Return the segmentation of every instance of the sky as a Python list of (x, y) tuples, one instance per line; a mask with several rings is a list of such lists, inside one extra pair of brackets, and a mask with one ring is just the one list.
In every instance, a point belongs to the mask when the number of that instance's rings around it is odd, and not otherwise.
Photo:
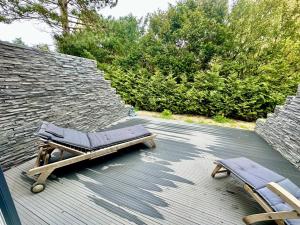
[[(46, 25), (39, 22), (33, 21), (23, 21), (21, 22), (15, 22), (11, 24), (4, 24), (0, 23), (0, 40), (5, 41), (11, 41), (17, 38), (21, 38), (27, 45), (31, 46), (43, 43), (49, 45), (51, 49), (54, 49), (54, 44), (51, 31)], [(137, 17), (141, 17), (153, 12), (159, 9), (162, 10), (166, 10), (169, 4), (175, 5), (176, 0), (120, 0), (115, 8), (106, 8), (101, 10), (100, 13), (105, 16), (112, 16), (116, 18), (130, 14), (130, 13)]]

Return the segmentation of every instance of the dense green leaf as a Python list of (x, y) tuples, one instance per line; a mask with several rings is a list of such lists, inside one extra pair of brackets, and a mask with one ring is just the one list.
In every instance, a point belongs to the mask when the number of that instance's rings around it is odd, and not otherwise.
[(57, 44), (60, 52), (95, 59), (98, 63), (99, 68), (106, 71), (106, 78), (111, 80), (113, 85), (126, 102), (140, 109), (155, 111), (169, 110), (174, 113), (185, 113), (242, 119), (251, 121), (264, 116), (273, 111), (276, 105), (282, 104), (287, 96), (295, 93), (300, 79), (300, 19), (300, 9), (298, 0), (291, 1), (285, 0), (238, 0), (229, 11), (226, 0), (186, 0), (169, 7), (167, 11), (159, 11), (148, 16), (145, 25), (132, 16), (118, 19), (109, 19), (98, 18), (98, 29), (83, 29), (73, 34), (58, 38)]

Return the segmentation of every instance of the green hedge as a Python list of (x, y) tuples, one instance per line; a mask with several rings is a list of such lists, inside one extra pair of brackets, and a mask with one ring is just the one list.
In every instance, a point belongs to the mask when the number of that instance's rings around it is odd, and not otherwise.
[(211, 116), (220, 115), (228, 117), (250, 121), (263, 117), (274, 110), (275, 106), (284, 102), (286, 96), (294, 94), (300, 79), (300, 25), (299, 21), (300, 11), (299, 5), (292, 1), (284, 0), (262, 0), (258, 1), (246, 0), (238, 0), (229, 14), (227, 0), (187, 0), (170, 7), (165, 13), (160, 11), (147, 17), (144, 23), (131, 16), (118, 19), (110, 19), (99, 18), (98, 25), (102, 30), (86, 28), (67, 36), (57, 38), (58, 49), (64, 53), (85, 57), (97, 60), (99, 68), (105, 70), (107, 79), (111, 80), (113, 85), (126, 102), (141, 109), (160, 112), (165, 109), (178, 114), (193, 114)]
[(111, 67), (106, 73), (106, 78), (112, 80), (112, 85), (118, 89), (118, 92), (126, 102), (135, 106), (140, 109), (160, 112), (166, 109), (178, 114), (194, 114), (212, 116), (220, 114), (231, 118), (242, 119), (250, 121), (263, 116), (268, 112), (272, 111), (276, 105), (280, 103), (285, 97), (281, 93), (274, 90), (272, 91), (265, 81), (263, 77), (250, 77), (241, 81), (238, 77), (233, 75), (225, 79), (219, 75), (218, 71), (207, 73), (199, 73), (195, 75), (195, 82), (188, 82), (184, 76), (179, 84), (172, 76), (164, 76), (158, 72), (152, 75), (145, 76), (145, 71), (124, 72), (119, 68), (115, 68)]

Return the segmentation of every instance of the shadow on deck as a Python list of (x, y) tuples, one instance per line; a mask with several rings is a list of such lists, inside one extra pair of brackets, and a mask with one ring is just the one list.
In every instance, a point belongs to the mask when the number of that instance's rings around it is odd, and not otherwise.
[(297, 184), (300, 185), (300, 175), (298, 170), (294, 167), (253, 132), (234, 129), (202, 125), (195, 125), (143, 118), (134, 118), (118, 124), (113, 127), (119, 127), (137, 124), (143, 124), (150, 130), (158, 135), (156, 149), (152, 150), (143, 145), (137, 145), (124, 150), (119, 153), (92, 161), (78, 164), (56, 171), (56, 177), (48, 180), (46, 191), (35, 195), (30, 192), (31, 180), (21, 174), (33, 165), (32, 160), (6, 172), (5, 175), (17, 208), (20, 217), (23, 224), (137, 224), (199, 224), (206, 225), (229, 224), (227, 225), (242, 224), (241, 218), (246, 215), (262, 211), (258, 205), (244, 192), (240, 183), (230, 177), (222, 179), (211, 179), (210, 174), (214, 166), (213, 161), (219, 158), (227, 158), (245, 156), (289, 178)]

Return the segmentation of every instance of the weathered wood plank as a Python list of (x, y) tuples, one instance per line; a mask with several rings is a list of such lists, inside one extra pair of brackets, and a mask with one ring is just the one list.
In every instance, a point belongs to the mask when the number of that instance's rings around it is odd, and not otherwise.
[[(143, 123), (151, 131), (158, 134), (157, 145), (155, 151), (150, 151), (141, 145), (133, 147), (128, 151), (100, 159), (91, 161), (82, 167), (71, 166), (75, 171), (60, 169), (57, 174), (57, 179), (49, 180), (47, 189), (42, 193), (34, 195), (29, 192), (30, 183), (20, 179), (20, 173), (29, 169), (33, 164), (29, 162), (6, 172), (7, 179), (17, 205), (18, 210), (29, 210), (38, 217), (30, 217), (23, 211), (20, 215), (27, 223), (37, 221), (41, 219), (50, 224), (66, 223), (68, 219), (77, 224), (83, 223), (90, 224), (165, 224), (170, 225), (177, 224), (230, 225), (241, 225), (243, 216), (261, 212), (257, 205), (244, 191), (242, 186), (230, 177), (220, 180), (211, 178), (210, 174), (214, 167), (213, 160), (220, 158), (246, 156), (291, 179), (296, 183), (300, 181), (299, 172), (277, 153), (252, 132), (208, 126), (195, 125), (158, 120), (146, 120), (137, 118), (115, 125), (119, 127)], [(49, 207), (49, 213), (59, 218), (57, 220), (48, 215), (40, 209)], [(65, 214), (60, 212), (65, 210)]]

